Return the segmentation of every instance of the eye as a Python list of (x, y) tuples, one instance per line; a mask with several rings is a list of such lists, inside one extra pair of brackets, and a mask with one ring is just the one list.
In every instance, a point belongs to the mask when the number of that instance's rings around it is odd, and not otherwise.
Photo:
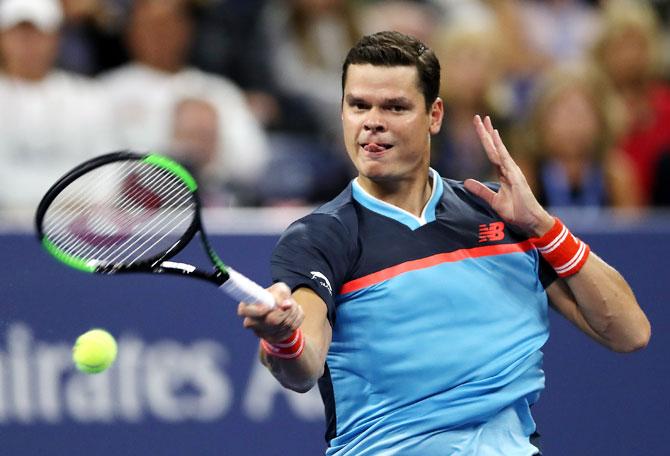
[(395, 104), (397, 105), (391, 105), (386, 108), (392, 112), (398, 113), (403, 112), (407, 110), (407, 107), (403, 105)]

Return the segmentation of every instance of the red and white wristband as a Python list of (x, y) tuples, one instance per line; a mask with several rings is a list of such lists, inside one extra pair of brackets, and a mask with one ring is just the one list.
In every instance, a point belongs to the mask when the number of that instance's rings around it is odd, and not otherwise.
[(591, 250), (588, 245), (574, 236), (563, 224), (558, 218), (555, 218), (555, 222), (551, 229), (542, 237), (529, 239), (543, 257), (554, 269), (559, 277), (565, 278), (577, 273), (584, 265)]
[(299, 327), (289, 338), (277, 343), (271, 343), (263, 339), (260, 340), (261, 346), (265, 352), (269, 355), (284, 359), (296, 359), (302, 354), (304, 347), (304, 339), (302, 331)]

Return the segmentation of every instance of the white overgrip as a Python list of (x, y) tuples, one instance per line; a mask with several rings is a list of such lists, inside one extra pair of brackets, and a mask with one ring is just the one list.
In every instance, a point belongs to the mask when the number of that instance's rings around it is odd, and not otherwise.
[(249, 304), (260, 303), (271, 308), (275, 308), (275, 301), (271, 293), (250, 279), (229, 267), (226, 270), (230, 278), (220, 286), (220, 289), (233, 298), (239, 301), (243, 301)]

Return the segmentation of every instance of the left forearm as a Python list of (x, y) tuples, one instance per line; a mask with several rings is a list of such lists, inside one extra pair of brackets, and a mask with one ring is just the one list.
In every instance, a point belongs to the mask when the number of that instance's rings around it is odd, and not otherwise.
[(632, 351), (643, 347), (647, 344), (650, 334), (649, 322), (639, 306), (630, 288), (621, 275), (594, 254), (590, 254), (587, 246), (569, 233), (567, 229), (558, 219), (554, 219), (538, 202), (531, 190), (520, 168), (512, 158), (488, 116), (483, 120), (477, 114), (472, 121), (489, 160), (495, 168), (500, 181), (500, 187), (496, 192), (475, 179), (465, 179), (464, 188), (484, 201), (507, 223), (517, 227), (526, 234), (539, 252), (561, 278), (550, 285), (546, 289), (553, 306), (586, 333), (615, 351)]
[(620, 274), (592, 252), (580, 272), (563, 280), (573, 298), (572, 311), (568, 302), (559, 302), (566, 299), (559, 296), (550, 296), (553, 302), (560, 311), (584, 330), (605, 345), (615, 351), (626, 352), (637, 350), (647, 345), (650, 335), (650, 323), (638, 304), (630, 287)]

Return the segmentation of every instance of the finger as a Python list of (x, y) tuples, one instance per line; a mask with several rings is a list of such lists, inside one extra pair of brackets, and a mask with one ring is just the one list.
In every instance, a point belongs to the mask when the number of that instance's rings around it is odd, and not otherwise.
[(260, 318), (264, 317), (273, 310), (273, 309), (266, 306), (266, 305), (258, 303), (251, 303), (241, 302), (238, 306), (238, 315), (240, 316), (256, 318)]
[(297, 302), (291, 297), (289, 297), (280, 302), (278, 302), (277, 307), (280, 310), (285, 311), (289, 311), (297, 306)]
[(503, 161), (513, 161), (509, 152), (503, 142), (498, 130), (497, 129), (493, 131), (492, 137), (494, 144), (500, 155)]
[(256, 331), (259, 324), (258, 320), (254, 318), (246, 317), (243, 321), (243, 327), (247, 329), (254, 329), (254, 331)]
[(465, 188), (470, 192), (475, 195), (482, 199), (491, 206), (497, 193), (495, 192), (480, 182), (474, 179), (467, 179), (464, 183)]
[(486, 130), (493, 138), (494, 127), (493, 127), (491, 118), (487, 114), (487, 117), (486, 115), (483, 122)]
[(288, 325), (290, 326), (291, 330), (295, 330), (300, 327), (304, 319), (304, 312), (301, 306), (296, 306), (293, 311), (290, 315), (287, 321)]
[(511, 158), (509, 153), (501, 138), (498, 130), (494, 128), (490, 116), (487, 115), (484, 120), (484, 126), (487, 132), (490, 136), (498, 157), (499, 159), (499, 165), (502, 166), (508, 163)]
[(504, 169), (506, 177), (510, 177), (512, 175), (517, 176), (522, 176), (520, 169), (514, 160), (504, 144), (498, 130), (494, 130), (493, 139), (501, 159), (502, 164), (501, 165)]
[(489, 132), (488, 132), (479, 115), (474, 116), (474, 124), (481, 143), (490, 161), (495, 165), (500, 166), (500, 158), (495, 145), (493, 138)]
[(291, 297), (291, 291), (289, 287), (284, 283), (278, 282), (269, 287), (268, 290), (272, 295), (274, 297), (275, 303), (279, 306), (285, 305), (286, 300)]

